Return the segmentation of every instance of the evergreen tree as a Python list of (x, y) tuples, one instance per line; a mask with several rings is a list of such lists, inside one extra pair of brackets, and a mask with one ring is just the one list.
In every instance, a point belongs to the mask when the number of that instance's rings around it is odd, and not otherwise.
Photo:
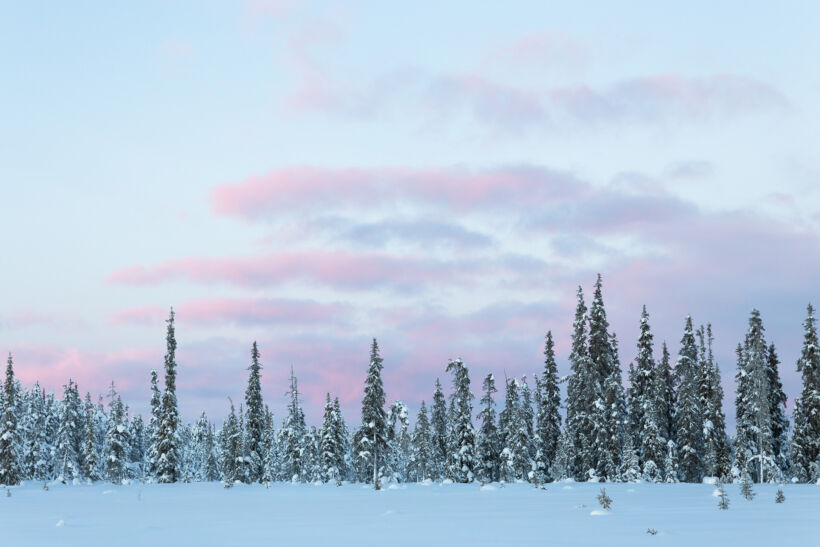
[(446, 402), (439, 379), (437, 377), (433, 399), (431, 424), (432, 430), (432, 453), (431, 478), (435, 480), (441, 480), (444, 476), (444, 470), (447, 454), (447, 439), (449, 427)]
[(81, 444), (84, 437), (85, 414), (82, 410), (82, 405), (76, 384), (70, 379), (68, 385), (64, 386), (64, 395), (60, 407), (59, 426), (56, 434), (55, 447), (55, 458), (54, 473), (58, 481), (65, 483), (79, 479), (81, 475), (80, 460)]
[(622, 381), (620, 361), (618, 355), (618, 346), (616, 337), (614, 333), (610, 335), (611, 359), (611, 368), (602, 389), (605, 407), (604, 414), (607, 435), (604, 440), (607, 448), (607, 453), (605, 459), (606, 465), (599, 465), (600, 469), (604, 471), (607, 478), (612, 479), (618, 475), (621, 464), (621, 453), (624, 440), (628, 435), (628, 415)]
[(151, 394), (150, 405), (151, 415), (147, 425), (145, 434), (149, 444), (146, 456), (146, 464), (149, 477), (153, 479), (157, 478), (157, 470), (158, 454), (157, 449), (159, 441), (159, 430), (161, 418), (161, 394), (158, 385), (158, 379), (156, 370), (151, 370)]
[(123, 480), (127, 478), (127, 470), (129, 443), (127, 425), (128, 420), (125, 407), (119, 395), (111, 406), (111, 413), (108, 432), (106, 440), (107, 457), (106, 458), (106, 468), (108, 480), (116, 484), (122, 483)]
[[(700, 339), (702, 376), (701, 387), (701, 406), (704, 417), (704, 469), (706, 475), (722, 478), (730, 475), (730, 449), (725, 429), (725, 416), (722, 409), (723, 395), (718, 364), (715, 362), (712, 348), (713, 342), (711, 324), (708, 324), (705, 331), (701, 328), (698, 334)], [(704, 335), (707, 341), (704, 345)]]
[(660, 362), (657, 367), (655, 387), (655, 406), (657, 410), (658, 428), (664, 443), (671, 440), (676, 441), (675, 415), (677, 403), (677, 396), (675, 388), (675, 381), (672, 368), (670, 355), (665, 341), (662, 345), (662, 357)]
[(594, 454), (594, 405), (597, 398), (596, 388), (597, 384), (587, 346), (587, 310), (584, 301), (582, 288), (579, 286), (577, 293), (578, 302), (573, 325), (572, 348), (570, 356), (571, 372), (568, 380), (567, 395), (565, 456), (567, 460), (567, 474), (578, 481), (588, 480), (590, 471), (594, 472), (597, 460)]
[(236, 481), (240, 480), (241, 466), (241, 433), (233, 402), (231, 400), (230, 409), (230, 414), (223, 425), (221, 435), (221, 443), (222, 445), (220, 466), (221, 465), (223, 481), (226, 487), (231, 487)]
[(678, 383), (678, 406), (676, 412), (679, 470), (681, 480), (685, 482), (701, 482), (703, 475), (703, 418), (700, 403), (700, 378), (697, 359), (697, 350), (691, 317), (687, 316), (678, 359), (675, 368), (675, 373)]
[(45, 394), (40, 387), (39, 382), (35, 382), (26, 399), (24, 414), (21, 421), (21, 427), (24, 446), (22, 458), (23, 475), (28, 478), (39, 481), (46, 481), (50, 476), (49, 466), (51, 449), (47, 435), (47, 424), (48, 412)]
[(410, 463), (410, 479), (418, 482), (428, 479), (432, 462), (432, 456), (433, 448), (431, 442), (431, 429), (427, 414), (426, 403), (422, 401), (417, 418), (415, 427), (412, 437), (412, 455)]
[(560, 388), (552, 334), (549, 330), (546, 335), (544, 353), (545, 359), (544, 370), (539, 382), (538, 378), (536, 378), (537, 393), (536, 398), (536, 459), (541, 475), (540, 479), (544, 481), (554, 480), (556, 476), (554, 468), (561, 432), (560, 397)]
[(496, 420), (495, 402), (493, 396), (497, 391), (493, 374), (488, 374), (485, 378), (482, 386), (484, 394), (480, 402), (482, 409), (478, 416), (481, 423), (478, 438), (478, 448), (477, 446), (479, 476), (481, 480), (489, 482), (498, 481), (500, 477), (500, 464), (499, 457), (501, 450), (501, 442)]
[(616, 356), (608, 329), (609, 325), (602, 297), (602, 279), (600, 273), (596, 280), (592, 303), (589, 314), (589, 357), (591, 364), (591, 374), (594, 404), (589, 407), (590, 418), (592, 423), (592, 433), (591, 468), (595, 470), (595, 475), (600, 479), (614, 478), (617, 471), (619, 451), (614, 445), (618, 443), (616, 434), (619, 420), (617, 394), (619, 387), (615, 385), (614, 373)]
[(784, 477), (788, 475), (790, 470), (788, 444), (788, 434), (789, 424), (786, 414), (786, 408), (787, 398), (784, 392), (778, 369), (780, 364), (775, 345), (771, 343), (769, 347), (767, 359), (767, 372), (769, 403), (769, 410), (771, 425), (773, 459), (777, 470), (776, 474)]
[(274, 419), (273, 412), (265, 405), (265, 433), (264, 440), (265, 458), (263, 464), (263, 482), (268, 484), (278, 479), (278, 460), (277, 437), (274, 426)]
[[(753, 481), (769, 481), (781, 478), (781, 470), (778, 466), (775, 457), (775, 441), (773, 429), (774, 423), (772, 410), (779, 411), (778, 403), (773, 404), (780, 396), (783, 390), (772, 384), (772, 377), (779, 383), (775, 366), (773, 374), (769, 370), (769, 349), (765, 340), (763, 322), (757, 309), (751, 311), (748, 330), (739, 357), (737, 378), (737, 421), (736, 460), (739, 464), (738, 472), (742, 478), (744, 472), (749, 472)], [(781, 428), (785, 423), (785, 417), (782, 417)]]
[(263, 446), (264, 424), (264, 410), (261, 391), (260, 373), (261, 367), (259, 360), (260, 355), (255, 340), (252, 349), (250, 372), (245, 398), (247, 410), (246, 427), (246, 450), (248, 458), (247, 466), (249, 482), (262, 482), (264, 453)]
[(454, 373), (454, 414), (452, 424), (454, 450), (450, 453), (449, 469), (454, 481), (464, 483), (474, 481), (476, 465), (475, 432), (472, 423), (472, 403), (473, 395), (470, 391), (470, 382), (468, 369), (461, 359), (456, 359), (449, 361), (446, 371)]
[(320, 455), (322, 467), (322, 481), (331, 482), (338, 484), (342, 481), (345, 455), (340, 428), (341, 424), (341, 418), (337, 413), (336, 407), (331, 399), (330, 394), (327, 394), (322, 428), (320, 432)]
[[(359, 431), (359, 436), (357, 446), (357, 457), (363, 471), (369, 469), (374, 483), (374, 487), (378, 488), (379, 479), (384, 469), (387, 452), (387, 431), (385, 406), (385, 394), (381, 374), (383, 367), (378, 344), (374, 337), (371, 348), (370, 361), (367, 377), (365, 381), (364, 396), (362, 403), (362, 425)], [(365, 473), (362, 473), (362, 479), (365, 480)]]
[(19, 463), (20, 436), (18, 430), (18, 418), (16, 410), (18, 403), (19, 393), (14, 377), (12, 357), (9, 353), (3, 390), (2, 421), (0, 425), (0, 485), (13, 486), (21, 483), (21, 471)]
[(86, 394), (85, 410), (86, 423), (85, 432), (85, 439), (83, 447), (82, 470), (82, 476), (88, 481), (93, 482), (101, 480), (99, 469), (99, 454), (96, 437), (96, 411), (95, 406), (91, 403), (90, 392)]
[(637, 346), (638, 352), (635, 362), (634, 373), (631, 367), (629, 395), (630, 423), (633, 446), (637, 449), (639, 465), (643, 467), (651, 460), (656, 467), (662, 463), (664, 452), (663, 442), (659, 438), (661, 434), (658, 422), (658, 410), (656, 406), (657, 395), (655, 374), (657, 369), (653, 355), (653, 340), (646, 306), (643, 306), (640, 322), (640, 333)]
[(165, 357), (165, 390), (162, 397), (157, 447), (157, 480), (161, 483), (173, 483), (178, 481), (180, 477), (177, 429), (179, 425), (179, 414), (176, 395), (176, 366), (175, 355), (177, 344), (175, 339), (174, 320), (175, 315), (172, 307), (169, 315), (166, 339), (167, 351)]
[(807, 307), (807, 316), (804, 322), (804, 340), (800, 357), (797, 362), (797, 370), (802, 376), (802, 391), (796, 402), (794, 412), (794, 429), (791, 450), (791, 470), (795, 478), (800, 482), (820, 482), (820, 344), (818, 338), (813, 306), (810, 303)]
[(528, 449), (529, 441), (520, 395), (521, 384), (514, 378), (507, 381), (506, 388), (505, 406), (499, 421), (501, 425), (500, 429), (504, 442), (504, 447), (501, 454), (502, 474), (506, 481), (524, 480), (528, 478), (528, 474), (532, 467)]
[(297, 380), (291, 367), (289, 397), (288, 414), (280, 432), (281, 475), (284, 480), (291, 482), (297, 481), (311, 471), (303, 462), (304, 437), (307, 431), (303, 412), (300, 405)]
[(391, 406), (388, 415), (388, 455), (387, 466), (392, 480), (399, 482), (405, 482), (407, 479), (407, 468), (409, 463), (408, 459), (410, 455), (410, 440), (408, 410), (406, 405), (400, 401), (396, 401)]
[(143, 419), (141, 415), (136, 415), (130, 420), (128, 435), (130, 441), (129, 462), (129, 478), (141, 478), (144, 472), (143, 463), (145, 459), (145, 427)]

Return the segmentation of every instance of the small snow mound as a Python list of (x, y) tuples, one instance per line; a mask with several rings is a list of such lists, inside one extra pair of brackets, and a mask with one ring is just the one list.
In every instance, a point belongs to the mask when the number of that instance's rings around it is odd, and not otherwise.
[(592, 516), (604, 516), (609, 515), (609, 511), (598, 509), (590, 512), (591, 517)]
[(574, 488), (571, 486), (563, 486), (562, 489), (567, 490), (571, 490)]
[(113, 493), (113, 490), (106, 490), (102, 492), (102, 495), (107, 495)]
[(712, 485), (716, 484), (717, 481), (717, 477), (704, 477), (703, 480), (703, 484), (708, 484)]
[(487, 484), (480, 487), (480, 491), (492, 491), (496, 490), (496, 487), (492, 485), (488, 484)]
[(59, 527), (63, 527), (65, 523), (64, 524), (64, 520), (60, 519), (62, 520), (57, 521), (56, 525), (54, 526)]
[(395, 484), (390, 484), (388, 488), (388, 489), (393, 490), (401, 489), (401, 487), (399, 485)]
[(717, 498), (721, 497), (722, 493), (720, 489), (716, 488), (715, 488), (712, 493), (712, 496)]
[(454, 484), (452, 483), (454, 482), (450, 479), (444, 479), (441, 484), (444, 485)]
[(395, 511), (391, 509), (388, 509), (390, 510), (386, 510), (383, 514), (382, 512), (382, 516), (389, 516), (395, 514)]
[(423, 486), (428, 486), (432, 485), (432, 480), (428, 478), (429, 479), (424, 479), (420, 484)]

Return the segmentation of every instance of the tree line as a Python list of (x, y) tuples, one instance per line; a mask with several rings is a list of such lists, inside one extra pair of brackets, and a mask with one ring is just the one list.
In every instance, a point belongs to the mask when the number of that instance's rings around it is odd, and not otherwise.
[[(482, 380), (482, 395), (475, 409), (468, 366), (460, 359), (451, 360), (444, 371), (452, 375), (452, 390), (447, 396), (438, 378), (430, 406), (422, 402), (411, 430), (408, 407), (398, 400), (388, 406), (382, 379), (383, 362), (378, 343), (373, 339), (364, 387), (360, 424), (351, 431), (343, 418), (338, 398), (327, 394), (321, 426), (307, 426), (295, 374), (291, 368), (286, 415), (278, 427), (262, 397), (260, 352), (255, 341), (252, 346), (247, 388), (238, 410), (231, 400), (229, 416), (218, 426), (203, 413), (192, 425), (181, 422), (176, 395), (176, 340), (173, 308), (167, 321), (163, 390), (156, 371), (151, 371), (151, 413), (146, 424), (141, 415), (131, 415), (112, 383), (107, 402), (81, 398), (77, 384), (69, 379), (60, 401), (36, 384), (26, 391), (15, 378), (12, 358), (9, 354), (0, 405), (0, 484), (13, 485), (29, 480), (71, 483), (106, 480), (116, 483), (131, 480), (164, 483), (222, 480), (227, 488), (238, 482), (268, 484), (280, 481), (341, 483), (345, 481), (373, 483), (451, 480), (455, 482), (527, 481), (537, 484), (569, 478), (579, 481), (701, 482), (706, 475), (737, 482), (820, 482), (820, 352), (813, 306), (807, 306), (802, 352), (797, 364), (803, 383), (789, 424), (776, 346), (767, 342), (760, 312), (752, 310), (744, 340), (736, 346), (736, 435), (727, 436), (719, 367), (714, 357), (711, 325), (697, 327), (687, 315), (675, 363), (664, 341), (657, 360), (649, 314), (642, 308), (636, 358), (628, 365), (628, 388), (624, 389), (617, 337), (609, 330), (599, 274), (589, 309), (579, 286), (571, 340), (570, 375), (559, 379), (552, 332), (546, 332), (543, 369), (532, 378), (504, 378), (504, 407), (496, 411), (496, 377), (490, 373)], [(561, 383), (566, 383), (566, 401), (561, 400)]]

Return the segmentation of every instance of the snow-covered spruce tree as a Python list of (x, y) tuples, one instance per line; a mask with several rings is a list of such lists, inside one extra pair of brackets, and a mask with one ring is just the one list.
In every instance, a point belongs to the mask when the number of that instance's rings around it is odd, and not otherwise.
[(573, 325), (572, 346), (570, 357), (571, 373), (568, 380), (566, 419), (565, 425), (567, 441), (566, 445), (567, 475), (578, 481), (588, 480), (590, 470), (594, 471), (597, 460), (594, 454), (594, 405), (597, 398), (597, 384), (587, 346), (587, 309), (585, 305), (582, 288), (579, 286), (577, 293), (578, 302)]
[(191, 447), (192, 459), (191, 480), (197, 482), (208, 481), (206, 468), (209, 456), (212, 449), (212, 439), (210, 435), (211, 427), (205, 412), (202, 412), (192, 429)]
[(262, 482), (264, 454), (263, 446), (264, 424), (264, 409), (261, 391), (260, 373), (261, 367), (259, 360), (260, 354), (255, 340), (252, 345), (250, 372), (245, 397), (245, 402), (247, 410), (245, 430), (246, 439), (245, 441), (248, 460), (247, 464), (248, 482)]
[(391, 479), (396, 482), (407, 482), (407, 468), (409, 463), (410, 447), (409, 417), (407, 406), (401, 401), (397, 401), (390, 405), (388, 416), (388, 452), (389, 456), (387, 462), (388, 472)]
[(802, 391), (796, 402), (794, 412), (794, 429), (791, 447), (791, 470), (794, 478), (803, 483), (820, 481), (820, 348), (813, 305), (809, 304), (807, 308), (807, 316), (804, 322), (804, 339), (800, 357), (797, 362), (797, 370), (802, 376)]
[(274, 425), (274, 416), (266, 404), (265, 409), (265, 432), (264, 441), (265, 457), (263, 463), (263, 483), (268, 484), (278, 479), (278, 450), (277, 437)]
[(786, 414), (786, 408), (787, 398), (784, 392), (778, 369), (780, 364), (775, 345), (770, 343), (767, 359), (767, 375), (769, 386), (769, 409), (771, 420), (772, 444), (773, 456), (775, 464), (781, 477), (789, 476), (790, 470), (788, 442), (788, 434), (789, 424)]
[(323, 479), (322, 463), (319, 451), (319, 434), (315, 426), (307, 428), (302, 438), (301, 449), (301, 475), (298, 479), (302, 482), (321, 482)]
[(386, 414), (384, 407), (386, 399), (381, 375), (383, 367), (378, 344), (374, 337), (371, 347), (370, 359), (362, 403), (362, 423), (356, 443), (356, 458), (361, 480), (366, 482), (369, 474), (375, 488), (379, 488), (380, 477), (384, 470), (387, 453), (387, 433)]
[(84, 479), (91, 482), (99, 481), (102, 477), (99, 471), (100, 465), (99, 456), (101, 453), (97, 445), (96, 434), (96, 407), (91, 403), (90, 393), (86, 393), (85, 410), (85, 440), (84, 438), (81, 466), (82, 469), (81, 474)]
[(705, 329), (706, 345), (704, 354), (703, 347), (703, 340), (704, 332), (701, 327), (699, 335), (701, 339), (702, 356), (701, 405), (704, 416), (704, 467), (706, 476), (729, 477), (731, 468), (731, 451), (725, 429), (725, 416), (722, 409), (723, 393), (718, 365), (714, 358), (712, 347), (713, 339), (710, 323)]
[(655, 376), (655, 406), (657, 410), (658, 426), (661, 435), (664, 440), (664, 445), (668, 440), (676, 441), (675, 415), (677, 403), (677, 395), (675, 387), (675, 380), (671, 363), (671, 359), (666, 342), (662, 343), (662, 355), (661, 360), (657, 365), (657, 370)]
[(106, 442), (106, 470), (108, 480), (117, 485), (127, 478), (127, 470), (129, 443), (127, 425), (127, 409), (118, 395), (111, 405), (111, 411)]
[(26, 478), (44, 482), (50, 477), (49, 466), (51, 448), (46, 437), (47, 433), (46, 424), (47, 419), (46, 396), (37, 381), (28, 393), (24, 407), (25, 411), (21, 421), (21, 428), (23, 439), (23, 450), (22, 459), (23, 474)]
[(548, 331), (545, 338), (545, 346), (544, 353), (545, 359), (543, 373), (539, 380), (536, 376), (536, 418), (535, 435), (537, 471), (540, 475), (538, 482), (556, 480), (554, 465), (561, 433), (560, 396), (560, 389), (552, 333)]
[(161, 393), (158, 387), (158, 378), (156, 370), (151, 370), (151, 393), (150, 406), (151, 414), (146, 429), (145, 435), (148, 445), (146, 453), (145, 464), (147, 475), (152, 481), (157, 478), (157, 450), (159, 439), (159, 430), (161, 418), (161, 406), (162, 402)]
[(409, 475), (411, 481), (420, 482), (429, 478), (432, 459), (431, 429), (426, 407), (426, 403), (423, 400), (421, 403), (412, 437), (412, 455), (410, 460)]
[(220, 463), (223, 481), (226, 487), (232, 487), (235, 482), (239, 480), (239, 476), (241, 471), (241, 433), (238, 420), (233, 402), (231, 400), (230, 409), (230, 413), (223, 425), (221, 433), (221, 459)]
[(521, 378), (520, 400), (522, 417), (526, 432), (527, 450), (528, 458), (531, 463), (534, 459), (536, 447), (534, 441), (534, 422), (535, 414), (533, 406), (533, 395), (528, 383), (526, 375)]
[(433, 403), (431, 411), (431, 435), (432, 457), (430, 472), (430, 477), (434, 480), (442, 480), (445, 476), (444, 472), (447, 453), (447, 439), (449, 429), (448, 416), (446, 402), (439, 379), (437, 377), (433, 399)]
[(60, 425), (60, 406), (53, 392), (51, 392), (45, 398), (45, 431), (46, 453), (46, 460), (45, 465), (47, 469), (46, 474), (47, 478), (52, 479), (55, 475), (55, 469), (56, 465), (55, 458), (55, 452), (57, 444), (57, 435)]
[(474, 480), (477, 461), (475, 446), (475, 433), (472, 422), (472, 403), (473, 395), (470, 391), (470, 381), (468, 369), (461, 359), (449, 360), (446, 371), (454, 373), (454, 414), (452, 424), (453, 451), (450, 455), (449, 462), (449, 471), (455, 482), (467, 483)]
[(280, 465), (281, 469), (280, 473), (283, 481), (294, 482), (300, 480), (308, 470), (304, 468), (303, 459), (304, 437), (307, 432), (304, 416), (299, 400), (298, 383), (291, 367), (290, 381), (288, 413), (279, 434), (279, 444), (281, 461)]
[(76, 384), (70, 379), (68, 385), (64, 386), (63, 400), (60, 404), (59, 425), (56, 435), (54, 473), (56, 479), (64, 483), (72, 482), (81, 478), (80, 457), (86, 424), (85, 415)]
[(642, 469), (650, 460), (658, 468), (662, 463), (665, 450), (664, 443), (660, 438), (660, 430), (658, 426), (658, 410), (655, 405), (657, 396), (655, 391), (657, 382), (655, 376), (657, 369), (653, 355), (653, 336), (649, 322), (649, 315), (644, 304), (642, 310), (640, 324), (640, 331), (637, 347), (638, 351), (634, 367), (630, 369), (629, 405), (631, 436), (633, 444), (638, 454), (639, 465)]
[(613, 437), (613, 433), (617, 428), (614, 422), (618, 419), (613, 405), (617, 404), (615, 400), (615, 387), (612, 382), (612, 375), (615, 357), (608, 329), (609, 325), (602, 297), (602, 279), (600, 273), (596, 280), (594, 292), (589, 314), (589, 358), (591, 363), (594, 394), (594, 403), (590, 409), (592, 428), (592, 468), (599, 479), (613, 479), (617, 473), (617, 467), (619, 463), (619, 450), (613, 448), (618, 439)]
[[(618, 480), (621, 482), (637, 482), (641, 477), (641, 470), (637, 453), (633, 445), (631, 435), (626, 435), (622, 455), (620, 468), (618, 474)], [(649, 462), (654, 463), (651, 459)]]
[(129, 463), (129, 478), (136, 479), (142, 478), (144, 470), (143, 463), (145, 459), (145, 427), (143, 419), (141, 415), (137, 414), (130, 420), (128, 435), (130, 440)]
[(616, 336), (613, 332), (610, 336), (611, 356), (611, 368), (603, 386), (605, 409), (604, 413), (607, 433), (606, 443), (608, 450), (607, 465), (600, 468), (606, 470), (606, 477), (610, 480), (618, 476), (621, 465), (621, 453), (625, 438), (628, 434), (628, 412), (626, 406), (625, 395), (623, 387), (617, 340)]
[(5, 379), (3, 387), (2, 423), (0, 425), (0, 484), (11, 486), (19, 484), (21, 480), (21, 472), (19, 460), (19, 451), (21, 444), (18, 429), (18, 417), (16, 411), (19, 395), (18, 388), (14, 378), (13, 361), (11, 354), (8, 355)]
[(330, 393), (327, 393), (322, 427), (320, 433), (319, 449), (322, 468), (322, 481), (340, 483), (343, 477), (343, 469), (345, 465), (345, 452), (341, 429), (341, 418), (337, 413), (334, 403), (331, 399)]
[(781, 478), (774, 456), (774, 446), (771, 391), (768, 358), (768, 347), (765, 340), (763, 322), (757, 309), (751, 311), (749, 327), (739, 356), (737, 378), (737, 435), (735, 449), (738, 475), (742, 477), (744, 472), (749, 472), (753, 481), (758, 482), (777, 480)]
[(486, 482), (498, 481), (500, 477), (500, 465), (501, 441), (496, 421), (495, 401), (492, 395), (497, 392), (494, 376), (490, 373), (484, 379), (482, 386), (484, 394), (480, 402), (482, 408), (478, 415), (481, 424), (479, 429), (477, 450), (478, 458), (478, 475), (480, 480)]
[(180, 472), (179, 465), (178, 440), (177, 430), (179, 426), (179, 414), (176, 393), (176, 366), (175, 355), (177, 344), (175, 338), (174, 320), (175, 314), (171, 307), (167, 328), (166, 341), (167, 351), (165, 357), (165, 390), (162, 396), (162, 401), (160, 413), (160, 421), (157, 433), (157, 481), (161, 483), (173, 483), (178, 481)]
[(334, 400), (334, 409), (335, 417), (337, 421), (337, 425), (336, 429), (338, 437), (337, 443), (340, 447), (341, 455), (340, 466), (340, 477), (344, 480), (351, 480), (351, 450), (352, 450), (350, 433), (342, 412), (340, 406), (338, 395)]
[(678, 483), (679, 468), (677, 451), (675, 441), (669, 440), (666, 447), (666, 455), (664, 461), (663, 474), (665, 483)]
[(208, 447), (204, 468), (205, 473), (204, 478), (205, 481), (215, 481), (219, 480), (220, 474), (219, 464), (220, 450), (213, 424), (209, 424), (206, 446)]
[(504, 444), (501, 454), (502, 477), (505, 481), (528, 480), (528, 474), (532, 468), (532, 464), (529, 454), (529, 439), (520, 394), (522, 385), (513, 377), (507, 381), (506, 389), (505, 406), (500, 420), (502, 437)]
[(691, 316), (687, 316), (678, 359), (675, 368), (675, 373), (678, 384), (678, 406), (676, 412), (677, 441), (679, 471), (680, 479), (685, 482), (701, 482), (703, 477), (703, 417), (700, 405), (700, 379), (697, 356), (697, 350)]

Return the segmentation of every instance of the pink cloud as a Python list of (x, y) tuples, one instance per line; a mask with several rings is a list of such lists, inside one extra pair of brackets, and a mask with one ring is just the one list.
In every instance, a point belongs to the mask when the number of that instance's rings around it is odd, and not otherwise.
[[(175, 310), (180, 320), (190, 324), (215, 324), (234, 323), (243, 325), (284, 323), (294, 325), (301, 325), (319, 323), (345, 323), (351, 307), (341, 304), (322, 304), (314, 301), (306, 300), (255, 298), (222, 298), (196, 300), (180, 304)], [(168, 313), (168, 309), (160, 307), (142, 307), (118, 311), (109, 320), (109, 324), (142, 324), (161, 325)]]

